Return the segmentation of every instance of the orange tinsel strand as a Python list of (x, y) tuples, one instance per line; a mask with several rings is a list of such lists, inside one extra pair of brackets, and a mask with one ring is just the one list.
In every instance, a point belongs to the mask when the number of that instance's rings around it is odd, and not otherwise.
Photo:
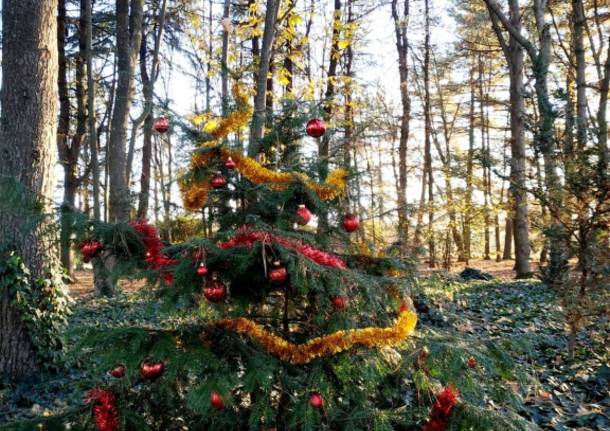
[(247, 335), (257, 342), (268, 352), (284, 361), (297, 365), (306, 364), (319, 357), (334, 355), (358, 345), (371, 348), (398, 345), (414, 331), (417, 320), (416, 314), (410, 311), (402, 311), (393, 327), (377, 328), (373, 327), (349, 330), (343, 330), (321, 337), (314, 338), (303, 344), (296, 345), (278, 336), (271, 333), (262, 326), (246, 318), (225, 319), (215, 322), (217, 326), (237, 333)]

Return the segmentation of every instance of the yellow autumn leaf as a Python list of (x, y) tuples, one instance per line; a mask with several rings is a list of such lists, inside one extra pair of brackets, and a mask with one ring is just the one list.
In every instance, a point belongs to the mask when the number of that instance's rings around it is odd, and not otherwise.
[(350, 44), (351, 43), (347, 40), (340, 40), (338, 43), (338, 45), (339, 49), (343, 49), (347, 48)]

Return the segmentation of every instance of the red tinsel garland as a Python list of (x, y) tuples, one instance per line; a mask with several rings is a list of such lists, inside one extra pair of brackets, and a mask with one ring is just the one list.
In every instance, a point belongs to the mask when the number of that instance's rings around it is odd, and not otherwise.
[(448, 386), (439, 393), (437, 394), (435, 402), (430, 413), (429, 420), (424, 427), (422, 431), (445, 431), (448, 425), (450, 416), (454, 407), (457, 403), (457, 398), (459, 393), (456, 388), (452, 386)]
[(116, 397), (112, 391), (97, 388), (89, 390), (86, 394), (85, 401), (87, 403), (93, 403), (92, 412), (95, 425), (98, 431), (117, 431), (119, 428), (119, 420), (116, 405)]
[(219, 248), (226, 249), (238, 246), (251, 247), (257, 242), (270, 243), (276, 243), (287, 249), (297, 252), (312, 261), (322, 265), (342, 269), (347, 267), (346, 263), (340, 258), (330, 253), (318, 249), (301, 241), (271, 234), (263, 231), (258, 231), (245, 227), (237, 231), (236, 235), (229, 240), (219, 244)]
[(162, 253), (163, 243), (156, 228), (146, 221), (142, 220), (140, 221), (133, 221), (129, 223), (142, 237), (146, 250), (145, 259), (151, 269), (157, 270), (161, 270), (161, 276), (166, 284), (170, 285), (173, 283), (174, 279), (172, 272), (165, 269), (178, 263), (176, 260), (169, 258)]

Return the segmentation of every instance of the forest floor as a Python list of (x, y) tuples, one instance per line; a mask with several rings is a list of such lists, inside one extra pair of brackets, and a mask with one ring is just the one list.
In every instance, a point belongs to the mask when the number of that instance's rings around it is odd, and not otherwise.
[[(462, 269), (456, 266), (451, 273), (423, 271), (416, 283), (415, 303), (419, 316), (418, 331), (413, 349), (428, 348), (429, 379), (435, 380), (434, 371), (442, 368), (445, 382), (456, 381), (464, 400), (484, 411), (516, 414), (544, 429), (565, 430), (610, 430), (610, 373), (608, 344), (610, 328), (609, 321), (596, 322), (580, 331), (575, 362), (567, 361), (564, 319), (552, 291), (536, 280), (510, 281), (512, 262), (495, 263), (474, 261), (468, 265), (493, 274), (496, 279), (489, 281), (464, 281), (456, 274)], [(0, 385), (0, 430), (35, 429), (14, 425), (20, 421), (59, 415), (71, 410), (82, 409), (82, 395), (88, 383), (81, 371), (73, 369), (66, 373), (43, 381), (12, 385)], [(91, 275), (85, 271), (75, 275), (78, 281), (71, 286), (75, 312), (69, 320), (68, 350), (72, 349), (71, 331), (85, 326), (100, 327), (145, 320), (153, 324), (161, 317), (152, 314), (141, 289), (143, 282), (126, 281), (122, 283), (122, 293), (111, 299), (98, 299), (93, 296)], [(471, 356), (477, 360), (476, 366), (470, 369), (464, 364)], [(67, 352), (76, 356), (79, 352)]]

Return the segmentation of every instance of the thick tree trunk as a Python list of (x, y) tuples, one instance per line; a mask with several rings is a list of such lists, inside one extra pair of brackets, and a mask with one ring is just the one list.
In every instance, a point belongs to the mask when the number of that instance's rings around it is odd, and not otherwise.
[[(57, 0), (40, 0), (36, 2), (24, 2), (20, 0), (2, 0), (2, 85), (0, 97), (2, 113), (0, 128), (0, 176), (13, 177), (28, 190), (40, 198), (43, 211), (51, 211), (50, 205), (54, 188), (54, 168), (56, 161), (56, 141), (58, 105), (58, 89)], [(33, 373), (37, 368), (35, 350), (26, 328), (5, 292), (0, 297), (0, 373), (13, 377), (19, 377)], [(32, 231), (26, 218), (0, 212), (0, 244), (11, 244), (17, 253), (23, 257), (34, 278), (43, 276), (45, 268), (55, 260), (54, 242), (48, 238), (42, 238), (42, 226)]]

